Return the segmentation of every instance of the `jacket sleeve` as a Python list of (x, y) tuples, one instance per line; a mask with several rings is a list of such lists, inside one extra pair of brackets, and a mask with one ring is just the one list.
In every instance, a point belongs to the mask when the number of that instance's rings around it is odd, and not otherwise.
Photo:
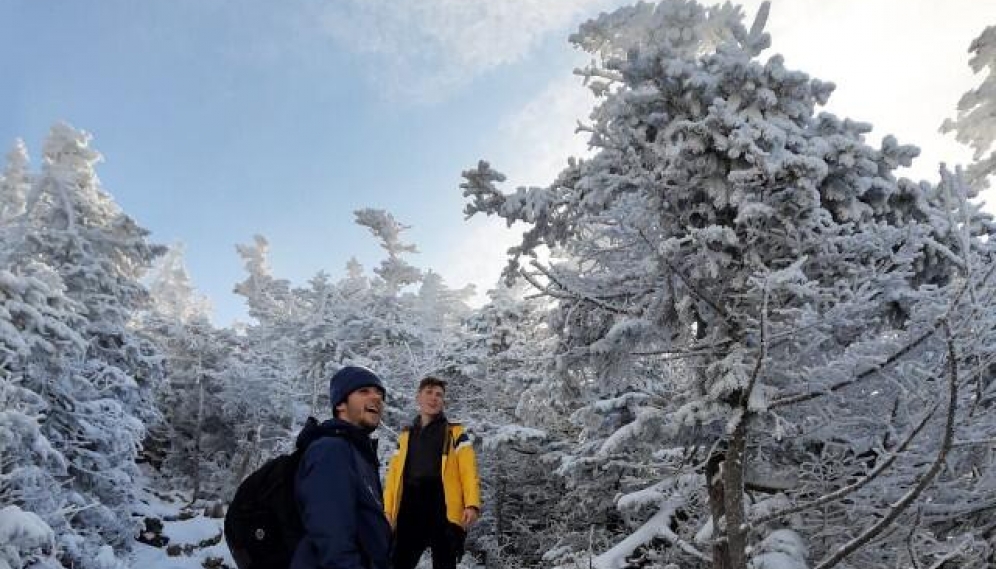
[(456, 434), (455, 452), (458, 463), (463, 500), (465, 507), (476, 507), (479, 511), (481, 507), (480, 485), (475, 453), (473, 449), (473, 439), (469, 432), (462, 430)]
[[(396, 518), (399, 506), (401, 483), (401, 478), (403, 470), (401, 446), (403, 442), (399, 437), (399, 447), (390, 458), (387, 469), (383, 500), (386, 515), (393, 529), (397, 522)], [(401, 433), (401, 437), (406, 437), (405, 433)]]
[(297, 475), (296, 491), (306, 538), (310, 543), (304, 545), (312, 547), (318, 569), (362, 569), (362, 562), (357, 535), (358, 528), (357, 491), (359, 480), (351, 448), (345, 439), (328, 437), (312, 443), (303, 457)]

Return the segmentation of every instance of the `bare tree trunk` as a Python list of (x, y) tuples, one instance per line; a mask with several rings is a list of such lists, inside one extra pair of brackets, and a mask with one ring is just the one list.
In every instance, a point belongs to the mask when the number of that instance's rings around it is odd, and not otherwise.
[(261, 436), (261, 425), (258, 425), (255, 429), (247, 433), (249, 444), (237, 469), (235, 475), (235, 482), (232, 488), (233, 495), (235, 490), (248, 473), (249, 466), (253, 463), (253, 458), (259, 451), (259, 443)]
[(312, 387), (310, 415), (317, 418), (319, 415), (317, 410), (318, 406), (318, 398), (320, 389), (319, 382), (321, 375), (314, 367), (311, 371)]
[[(497, 462), (497, 485), (494, 508), (495, 522), (494, 530), (495, 534), (495, 542), (499, 548), (503, 549), (506, 545), (505, 530), (505, 505), (507, 497), (507, 475), (505, 471), (506, 457), (503, 451), (500, 451)], [(489, 566), (493, 566), (493, 561), (489, 558)]]
[(712, 551), (713, 569), (730, 569), (727, 562), (729, 555), (729, 549), (726, 540), (722, 539), (721, 526), (724, 522), (725, 516), (724, 482), (722, 472), (722, 467), (724, 459), (724, 453), (716, 451), (706, 460), (705, 473), (708, 490), (710, 508), (713, 524), (713, 533), (712, 537), (713, 547)]
[(747, 417), (742, 416), (733, 434), (726, 456), (723, 467), (724, 500), (726, 517), (725, 532), (729, 554), (727, 569), (746, 569), (747, 564), (746, 551), (746, 541), (747, 533), (745, 525), (744, 490), (744, 456), (746, 447)]
[(191, 500), (192, 503), (196, 501), (201, 491), (201, 475), (202, 471), (201, 458), (201, 448), (204, 408), (204, 391), (205, 393), (203, 378), (198, 379), (199, 392), (198, 397), (198, 407), (196, 424), (194, 438), (194, 465), (193, 488)]
[[(751, 414), (749, 408), (749, 399), (762, 371), (767, 353), (766, 327), (768, 298), (767, 282), (765, 281), (759, 327), (760, 349), (747, 385), (738, 397), (739, 416), (728, 447), (723, 467), (724, 498), (726, 518), (725, 533), (728, 550), (727, 569), (747, 569), (747, 532), (744, 499), (744, 476), (749, 419)], [(766, 12), (766, 8), (762, 6), (761, 11)]]
[(498, 487), (496, 495), (495, 512), (495, 531), (499, 539), (503, 539), (505, 531), (505, 524), (504, 507), (506, 499), (506, 491), (507, 479), (503, 469), (499, 473)]

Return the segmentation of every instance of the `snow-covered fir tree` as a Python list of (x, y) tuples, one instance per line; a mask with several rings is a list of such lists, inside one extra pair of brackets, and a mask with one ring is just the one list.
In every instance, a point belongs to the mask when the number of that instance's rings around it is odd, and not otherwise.
[(7, 155), (7, 161), (3, 172), (0, 176), (0, 224), (10, 223), (12, 219), (23, 213), (26, 196), (30, 183), (28, 152), (22, 140), (18, 139)]
[(41, 172), (32, 177), (23, 212), (4, 227), (2, 265), (14, 275), (43, 274), (33, 267), (49, 267), (51, 289), (60, 290), (72, 303), (76, 320), (71, 329), (84, 342), (80, 353), (68, 352), (58, 374), (28, 366), (21, 371), (21, 386), (37, 394), (45, 405), (39, 431), (65, 461), (65, 475), (57, 485), (65, 491), (56, 493), (64, 503), (56, 515), (66, 517), (67, 523), (59, 525), (50, 512), (38, 512), (56, 531), (58, 554), (63, 563), (80, 567), (105, 569), (114, 557), (106, 548), (128, 549), (135, 528), (130, 509), (137, 489), (135, 458), (146, 430), (143, 424), (159, 417), (151, 395), (161, 377), (161, 358), (156, 348), (133, 329), (132, 318), (148, 299), (140, 278), (164, 248), (147, 242), (148, 232), (123, 213), (100, 184), (94, 169), (101, 156), (89, 146), (90, 136), (67, 125), (55, 124), (45, 142)]
[[(958, 175), (944, 171), (937, 185), (896, 177), (919, 152), (887, 136), (877, 149), (864, 141), (870, 125), (819, 112), (834, 86), (785, 67), (781, 56), (759, 59), (771, 40), (764, 31), (766, 4), (749, 30), (739, 8), (670, 0), (619, 9), (584, 24), (571, 40), (596, 58), (581, 74), (601, 101), (584, 127), (596, 152), (589, 161), (572, 160), (551, 185), (504, 194), (495, 186), (505, 178), (484, 162), (465, 173), (466, 213), (484, 213), (530, 224), (508, 267), (559, 303), (551, 322), (561, 339), (555, 392), (575, 409), (571, 418), (582, 431), (573, 457), (565, 457), (558, 471), (588, 485), (588, 502), (597, 508), (608, 483), (629, 529), (602, 527), (618, 536), (612, 549), (571, 544), (548, 559), (569, 566), (595, 550), (594, 567), (620, 569), (635, 558), (653, 564), (736, 569), (785, 565), (795, 567), (929, 565), (956, 559), (961, 566), (985, 567), (993, 546), (984, 519), (991, 478), (977, 470), (991, 446), (991, 424), (969, 408), (992, 388), (989, 370), (979, 365), (993, 349), (990, 273), (992, 221), (970, 202)], [(542, 245), (554, 251), (551, 263), (521, 263)], [(952, 463), (962, 433), (972, 433), (963, 450), (972, 458)]]
[(210, 317), (211, 304), (207, 297), (196, 290), (192, 282), (184, 262), (185, 246), (179, 243), (170, 247), (166, 253), (155, 262), (148, 276), (151, 309), (160, 314), (181, 322), (189, 322)]
[(996, 24), (988, 27), (970, 43), (969, 51), (972, 55), (969, 64), (975, 74), (984, 74), (981, 83), (975, 88), (964, 94), (959, 101), (957, 119), (944, 121), (941, 132), (956, 132), (956, 140), (973, 148), (975, 162), (966, 169), (965, 178), (976, 191), (989, 187), (988, 177), (996, 174)]
[(267, 261), (268, 245), (264, 238), (256, 236), (255, 243), (237, 248), (245, 261), (248, 277), (236, 286), (236, 292), (245, 296), (254, 321), (238, 341), (241, 347), (234, 352), (222, 400), (233, 416), (236, 431), (270, 445), (246, 444), (245, 452), (257, 457), (248, 460), (246, 469), (259, 459), (292, 442), (290, 435), (308, 415), (320, 416), (328, 412), (327, 379), (344, 364), (369, 365), (384, 378), (391, 393), (390, 428), (397, 429), (398, 421), (410, 419), (401, 409), (408, 409), (414, 385), (421, 376), (443, 368), (451, 356), (449, 338), (467, 311), (463, 303), (471, 290), (451, 290), (433, 272), (425, 283), (422, 270), (409, 263), (405, 256), (418, 248), (401, 240), (406, 227), (384, 210), (365, 209), (354, 212), (356, 223), (369, 229), (387, 255), (372, 276), (366, 276), (361, 265), (353, 258), (347, 264), (344, 279), (333, 281), (322, 271), (301, 288), (271, 274)]
[(380, 240), (380, 244), (388, 256), (374, 272), (380, 277), (390, 293), (394, 293), (406, 286), (420, 282), (422, 277), (421, 271), (402, 258), (403, 254), (419, 252), (414, 244), (404, 243), (401, 239), (401, 233), (409, 227), (400, 223), (389, 213), (383, 210), (366, 208), (354, 212), (356, 223), (369, 229), (372, 234)]
[(469, 285), (459, 290), (450, 289), (446, 284), (442, 276), (430, 269), (424, 272), (417, 294), (416, 303), (416, 309), (421, 314), (420, 323), (423, 328), (442, 332), (447, 326), (452, 326), (468, 315), (470, 311), (467, 303), (476, 291), (474, 285)]
[(0, 269), (0, 423), (0, 448), (4, 449), (0, 464), (0, 526), (4, 528), (0, 533), (0, 566), (17, 569), (28, 566), (43, 567), (58, 567), (54, 527), (63, 540), (77, 537), (68, 522), (80, 505), (74, 503), (75, 493), (64, 489), (63, 484), (68, 478), (68, 462), (63, 450), (53, 444), (52, 434), (44, 423), (62, 401), (51, 396), (60, 392), (85, 351), (85, 341), (75, 330), (81, 322), (77, 306), (65, 296), (59, 278), (47, 267), (38, 264), (25, 268), (20, 275)]
[(90, 135), (61, 123), (54, 126), (45, 142), (42, 169), (28, 193), (25, 214), (12, 244), (14, 259), (44, 262), (56, 270), (65, 284), (67, 295), (83, 305), (87, 318), (84, 333), (89, 341), (87, 371), (94, 381), (111, 391), (128, 406), (128, 411), (143, 419), (154, 415), (146, 396), (159, 375), (158, 360), (129, 326), (133, 312), (145, 306), (149, 294), (140, 281), (155, 259), (167, 250), (164, 246), (148, 243), (148, 232), (122, 211), (101, 185), (93, 168), (103, 157), (89, 145)]
[(232, 480), (237, 483), (260, 459), (277, 451), (283, 451), (291, 443), (292, 433), (296, 426), (295, 417), (299, 416), (298, 405), (303, 392), (297, 373), (297, 336), (302, 320), (308, 316), (308, 309), (288, 280), (276, 278), (271, 272), (268, 259), (268, 243), (264, 237), (256, 235), (252, 245), (239, 245), (236, 249), (245, 262), (247, 278), (235, 286), (235, 292), (245, 297), (249, 314), (256, 322), (245, 328), (227, 364), (222, 395), (224, 415), (239, 439), (238, 466)]
[(143, 453), (148, 460), (158, 466), (163, 479), (169, 480), (190, 495), (191, 502), (205, 496), (215, 498), (226, 495), (234, 481), (230, 468), (237, 436), (223, 412), (225, 406), (221, 396), (231, 354), (237, 341), (231, 330), (214, 328), (209, 319), (210, 304), (194, 287), (183, 261), (183, 246), (175, 245), (155, 264), (148, 278), (152, 307), (141, 316), (142, 329), (165, 353), (165, 379), (157, 393), (157, 401), (164, 419), (150, 430)]
[(580, 511), (568, 511), (563, 497), (565, 488), (561, 478), (549, 475), (558, 465), (558, 452), (570, 448), (559, 428), (565, 424), (556, 419), (557, 402), (545, 398), (540, 402), (531, 388), (542, 384), (551, 371), (557, 339), (546, 325), (544, 317), (550, 305), (544, 299), (524, 298), (526, 288), (517, 283), (509, 286), (502, 282), (487, 293), (490, 301), (464, 320), (463, 333), (455, 337), (450, 351), (453, 363), (447, 370), (454, 380), (448, 394), (452, 414), (470, 425), (478, 442), (478, 460), (485, 506), (480, 522), (471, 533), (470, 548), (491, 567), (528, 567), (542, 564), (542, 555), (557, 543), (559, 534)]
[[(468, 215), (487, 214), (529, 226), (500, 283), (482, 308), (469, 308), (473, 287), (451, 289), (438, 272), (412, 263), (406, 225), (381, 208), (351, 212), (381, 245), (383, 259), (369, 272), (351, 258), (341, 279), (323, 271), (301, 284), (272, 274), (266, 238), (236, 247), (247, 274), (234, 288), (245, 300), (252, 322), (224, 330), (210, 324), (208, 301), (193, 288), (179, 246), (166, 252), (101, 187), (89, 135), (61, 123), (48, 134), (38, 171), (31, 171), (25, 144), (16, 140), (0, 176), (0, 569), (122, 569), (135, 526), (137, 483), (181, 491), (190, 502), (230, 497), (238, 482), (269, 456), (289, 450), (305, 416), (328, 416), (327, 379), (344, 364), (368, 365), (385, 379), (389, 392), (380, 452), (389, 454), (394, 433), (413, 419), (416, 382), (430, 373), (448, 380), (448, 413), (475, 434), (486, 507), (467, 548), (488, 567), (790, 569), (996, 567), (996, 422), (993, 221), (973, 200), (996, 172), (996, 28), (988, 27), (970, 45), (970, 67), (982, 77), (942, 128), (976, 151), (965, 171), (940, 167), (937, 182), (913, 182), (898, 175), (919, 151), (888, 136), (877, 147), (866, 140), (872, 126), (821, 111), (834, 87), (767, 56), (766, 4), (748, 29), (740, 7), (666, 0), (618, 9), (583, 24), (570, 40), (594, 59), (578, 73), (600, 102), (578, 130), (591, 136), (592, 158), (571, 161), (550, 185), (502, 192), (503, 176), (484, 161), (464, 173)], [(135, 461), (148, 462), (155, 476), (143, 478)]]

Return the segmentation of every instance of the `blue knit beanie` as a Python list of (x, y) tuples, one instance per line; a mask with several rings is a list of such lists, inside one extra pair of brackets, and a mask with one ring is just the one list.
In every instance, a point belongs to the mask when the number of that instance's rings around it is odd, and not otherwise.
[(346, 366), (337, 371), (329, 381), (330, 399), (333, 410), (339, 404), (346, 400), (349, 394), (356, 390), (364, 387), (373, 386), (380, 390), (382, 396), (387, 393), (380, 378), (370, 369), (360, 366)]

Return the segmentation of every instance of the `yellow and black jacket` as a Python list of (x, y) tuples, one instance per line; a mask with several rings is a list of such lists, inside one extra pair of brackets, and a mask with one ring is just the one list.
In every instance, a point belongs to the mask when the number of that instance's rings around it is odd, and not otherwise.
[[(457, 525), (461, 524), (464, 509), (468, 507), (481, 507), (479, 478), (471, 438), (462, 425), (454, 422), (449, 422), (444, 439), (444, 449), (441, 460), (441, 469), (446, 508), (447, 519)], [(396, 526), (402, 495), (404, 469), (408, 450), (410, 427), (406, 427), (399, 435), (397, 450), (390, 460), (384, 490), (384, 500), (385, 512), (392, 526)]]

